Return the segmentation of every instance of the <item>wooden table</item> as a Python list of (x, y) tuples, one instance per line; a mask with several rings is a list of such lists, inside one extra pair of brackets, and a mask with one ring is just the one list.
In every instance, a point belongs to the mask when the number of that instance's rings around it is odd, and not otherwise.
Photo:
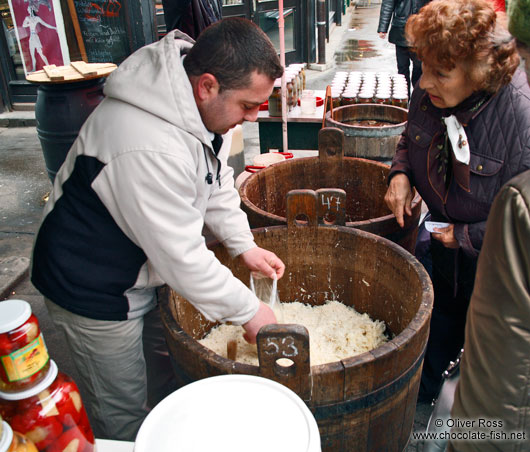
[[(315, 114), (309, 115), (303, 115), (299, 106), (296, 106), (293, 110), (288, 113), (287, 122), (288, 146), (289, 150), (318, 150), (318, 133), (322, 126), (324, 110), (324, 105), (316, 108)], [(271, 149), (278, 149), (283, 150), (282, 117), (270, 117), (268, 111), (260, 111), (257, 120), (259, 128), (260, 153), (267, 153)], [(325, 90), (315, 90), (315, 96), (325, 99)]]

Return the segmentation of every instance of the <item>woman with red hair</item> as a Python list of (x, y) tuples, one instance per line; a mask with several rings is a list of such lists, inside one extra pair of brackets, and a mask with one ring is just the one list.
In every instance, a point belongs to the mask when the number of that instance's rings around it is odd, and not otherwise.
[(422, 62), (423, 73), (418, 88), (412, 93), (407, 126), (397, 147), (389, 177), (389, 186), (385, 200), (403, 227), (405, 215), (411, 215), (412, 187), (416, 187), (429, 209), (433, 221), (446, 223), (445, 227), (435, 228), (431, 235), (432, 277), (435, 296), (430, 335), (425, 356), (419, 399), (426, 401), (437, 396), (440, 386), (442, 373), (451, 360), (455, 359), (463, 344), (466, 313), (473, 288), (477, 261), (482, 244), (488, 214), (494, 198), (501, 186), (514, 176), (530, 168), (530, 93), (525, 74), (518, 69), (519, 61), (515, 41), (498, 22), (491, 0), (434, 0), (409, 19), (406, 26), (406, 35), (410, 45)]

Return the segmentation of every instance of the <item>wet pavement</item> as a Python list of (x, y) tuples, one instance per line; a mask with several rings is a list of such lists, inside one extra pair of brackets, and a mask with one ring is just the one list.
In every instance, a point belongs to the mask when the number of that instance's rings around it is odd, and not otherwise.
[[(63, 337), (55, 330), (44, 306), (42, 297), (31, 284), (27, 275), (33, 241), (40, 222), (45, 199), (51, 188), (51, 183), (47, 175), (40, 145), (35, 127), (2, 127), (1, 117), (9, 116), (12, 124), (17, 124), (16, 115), (0, 115), (0, 287), (4, 292), (0, 294), (0, 298), (20, 298), (29, 301), (38, 318), (51, 355), (61, 370), (76, 380), (77, 372), (65, 347)], [(393, 45), (379, 38), (376, 31), (379, 14), (379, 5), (366, 8), (350, 8), (343, 20), (343, 26), (332, 31), (327, 59), (333, 62), (333, 68), (324, 71), (308, 70), (307, 85), (308, 89), (323, 89), (331, 82), (336, 70), (384, 71), (397, 72)], [(243, 128), (246, 164), (251, 164), (253, 156), (259, 154), (259, 137), (256, 123), (246, 123)], [(417, 404), (414, 431), (424, 431), (432, 408), (426, 404)], [(407, 448), (407, 452), (423, 450), (423, 442), (411, 442)], [(24, 111), (23, 118), (24, 124), (33, 124)], [(85, 388), (80, 387), (82, 395)]]
[(371, 71), (383, 71), (397, 73), (397, 68), (395, 60), (395, 49), (394, 45), (389, 43), (387, 39), (381, 39), (377, 33), (377, 29), (379, 18), (379, 7), (372, 7), (368, 8), (357, 8), (351, 17), (348, 30), (344, 33), (342, 41), (339, 47), (335, 53), (335, 63), (338, 69), (348, 71), (356, 70)]

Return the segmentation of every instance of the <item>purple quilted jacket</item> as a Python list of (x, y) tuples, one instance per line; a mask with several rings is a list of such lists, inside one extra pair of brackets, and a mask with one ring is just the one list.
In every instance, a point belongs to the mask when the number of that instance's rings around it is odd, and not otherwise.
[(436, 152), (435, 143), (445, 129), (441, 120), (443, 111), (433, 106), (424, 90), (416, 88), (412, 94), (407, 125), (399, 142), (390, 173), (389, 179), (399, 172), (405, 173), (426, 203), (434, 221), (445, 221), (455, 224), (455, 236), (467, 258), (476, 259), (481, 248), (488, 214), (494, 198), (501, 186), (514, 176), (530, 168), (530, 90), (524, 72), (517, 70), (510, 84), (504, 87), (477, 110), (464, 125), (471, 151), (469, 185), (469, 193), (452, 179), (445, 193), (436, 190), (433, 181), (436, 168), (432, 161)]

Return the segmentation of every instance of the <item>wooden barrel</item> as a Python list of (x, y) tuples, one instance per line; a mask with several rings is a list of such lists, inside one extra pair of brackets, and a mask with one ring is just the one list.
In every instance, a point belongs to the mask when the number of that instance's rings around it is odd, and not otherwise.
[(367, 231), (387, 238), (401, 245), (410, 252), (414, 253), (419, 221), (421, 214), (421, 197), (416, 193), (412, 205), (412, 216), (405, 216), (405, 224), (402, 229), (383, 199), (387, 189), (387, 179), (390, 169), (388, 165), (371, 160), (344, 156), (344, 132), (335, 128), (324, 128), (319, 131), (319, 157), (293, 159), (275, 164), (263, 169), (244, 180), (239, 189), (242, 209), (246, 212), (251, 228), (256, 228), (286, 224), (286, 196), (289, 191), (296, 189), (340, 188), (346, 192), (346, 226)]
[[(196, 380), (216, 375), (242, 373), (270, 378), (289, 387), (303, 399), (317, 420), (324, 452), (403, 451), (412, 431), (424, 353), (428, 336), (433, 297), (431, 282), (425, 269), (415, 258), (393, 242), (370, 233), (342, 226), (317, 225), (317, 193), (308, 189), (290, 192), (288, 200), (288, 225), (252, 230), (257, 244), (276, 253), (286, 263), (286, 274), (277, 284), (281, 301), (298, 301), (313, 305), (322, 304), (331, 297), (375, 319), (383, 320), (392, 339), (374, 350), (336, 362), (314, 366), (310, 366), (308, 333), (302, 325), (269, 325), (261, 329), (258, 335), (259, 366), (238, 363), (225, 358), (202, 346), (198, 341), (206, 335), (215, 324), (208, 321), (187, 301), (167, 288), (159, 294), (163, 324), (170, 352), (176, 363), (175, 372), (179, 384), (184, 385)], [(233, 260), (221, 244), (216, 243), (209, 246), (221, 262), (230, 268), (234, 275), (248, 285), (249, 272), (239, 259)], [(277, 364), (279, 358), (290, 358), (294, 364), (287, 368)]]
[[(386, 161), (392, 160), (401, 134), (405, 128), (408, 114), (408, 110), (395, 106), (380, 104), (356, 104), (335, 108), (326, 114), (325, 126), (330, 127), (335, 127), (344, 131), (345, 137), (344, 155)], [(358, 123), (362, 121), (367, 125), (367, 121), (385, 124), (376, 126), (362, 125)]]

